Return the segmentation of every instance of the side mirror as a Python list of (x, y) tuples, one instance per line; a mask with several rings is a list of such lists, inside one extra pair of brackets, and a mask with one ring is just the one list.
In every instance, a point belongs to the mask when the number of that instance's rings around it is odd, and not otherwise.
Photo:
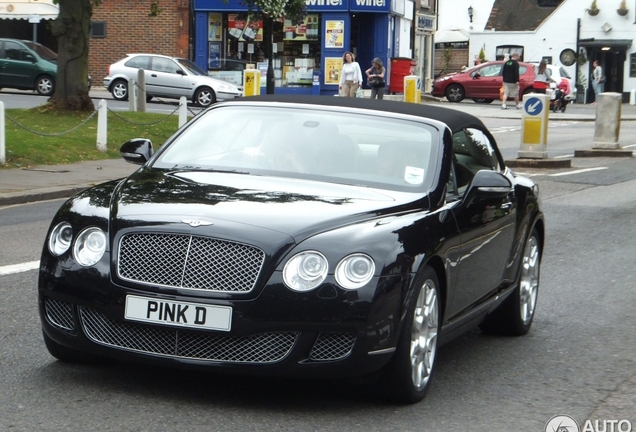
[(177, 69), (176, 72), (178, 74), (184, 76), (186, 75), (184, 71), (180, 69)]
[(480, 170), (474, 176), (465, 194), (465, 202), (468, 207), (471, 203), (478, 199), (485, 198), (503, 198), (512, 192), (512, 184), (509, 179), (502, 174), (498, 172), (487, 170)]
[(30, 62), (35, 63), (37, 62), (36, 57), (33, 55), (29, 53), (28, 52), (25, 56), (25, 59)]
[(130, 163), (135, 164), (142, 165), (147, 162), (154, 153), (152, 143), (150, 140), (143, 138), (137, 138), (128, 141), (123, 144), (120, 149), (120, 153), (123, 159)]
[(475, 72), (472, 77), (473, 79), (477, 79), (481, 77), (481, 76), (479, 72)]

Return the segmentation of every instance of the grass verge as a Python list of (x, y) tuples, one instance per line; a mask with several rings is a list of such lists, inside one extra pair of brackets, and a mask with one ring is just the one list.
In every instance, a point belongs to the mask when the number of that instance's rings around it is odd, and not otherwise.
[(132, 112), (107, 112), (107, 152), (97, 151), (97, 112), (89, 119), (90, 113), (57, 112), (33, 107), (33, 109), (10, 109), (5, 111), (5, 147), (6, 165), (0, 165), (0, 169), (30, 167), (40, 165), (51, 165), (68, 164), (83, 161), (119, 158), (119, 147), (126, 141), (133, 138), (149, 138), (157, 150), (178, 128), (178, 114), (163, 114)]

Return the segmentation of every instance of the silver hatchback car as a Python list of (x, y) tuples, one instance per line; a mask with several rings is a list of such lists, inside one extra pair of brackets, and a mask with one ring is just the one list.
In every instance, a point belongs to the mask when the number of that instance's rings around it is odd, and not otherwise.
[(104, 86), (110, 91), (116, 100), (127, 100), (129, 96), (129, 80), (137, 80), (139, 68), (144, 70), (147, 97), (149, 101), (152, 97), (179, 98), (183, 96), (201, 106), (206, 107), (218, 101), (223, 101), (243, 96), (243, 89), (231, 83), (208, 76), (206, 72), (196, 64), (188, 59), (152, 54), (128, 54), (127, 57), (109, 66), (108, 74), (103, 81)]

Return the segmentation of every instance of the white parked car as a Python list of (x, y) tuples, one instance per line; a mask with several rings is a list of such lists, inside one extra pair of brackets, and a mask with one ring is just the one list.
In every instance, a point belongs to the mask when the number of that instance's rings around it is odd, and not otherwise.
[(183, 96), (202, 107), (206, 107), (218, 101), (223, 101), (243, 96), (243, 89), (231, 83), (211, 77), (203, 69), (193, 62), (187, 59), (153, 54), (128, 54), (127, 57), (109, 66), (108, 73), (103, 82), (104, 86), (110, 91), (116, 100), (127, 100), (129, 96), (129, 80), (137, 80), (139, 68), (144, 70), (147, 97), (149, 101), (152, 97), (179, 98)]

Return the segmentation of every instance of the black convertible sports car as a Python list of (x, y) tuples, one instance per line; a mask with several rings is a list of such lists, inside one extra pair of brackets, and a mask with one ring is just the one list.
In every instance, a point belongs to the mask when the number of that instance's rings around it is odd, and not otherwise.
[(155, 153), (149, 140), (135, 139), (122, 145), (122, 157), (142, 166), (128, 178), (97, 185), (69, 199), (54, 217), (43, 249), (39, 279), (39, 307), (45, 344), (52, 355), (65, 362), (112, 358), (165, 365), (265, 375), (316, 377), (374, 376), (389, 390), (384, 394), (406, 403), (422, 400), (429, 385), (438, 346), (478, 324), (486, 332), (515, 335), (529, 332), (537, 299), (544, 224), (536, 184), (506, 168), (493, 137), (478, 118), (453, 110), (399, 102), (327, 97), (259, 96), (217, 104), (191, 120)]

